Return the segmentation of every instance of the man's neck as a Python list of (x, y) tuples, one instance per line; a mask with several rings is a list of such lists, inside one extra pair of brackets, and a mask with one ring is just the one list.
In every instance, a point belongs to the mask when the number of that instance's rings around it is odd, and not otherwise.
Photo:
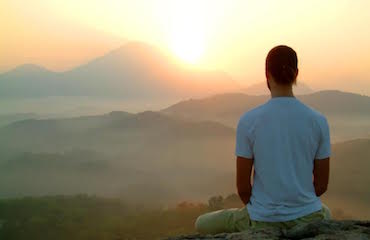
[(279, 97), (294, 97), (293, 91), (291, 86), (290, 88), (281, 88), (273, 89), (271, 92), (271, 96), (272, 98)]

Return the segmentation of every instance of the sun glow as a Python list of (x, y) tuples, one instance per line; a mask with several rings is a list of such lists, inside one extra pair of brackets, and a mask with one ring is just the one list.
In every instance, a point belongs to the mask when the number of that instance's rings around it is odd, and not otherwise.
[(203, 9), (202, 4), (198, 1), (193, 1), (174, 1), (174, 6), (173, 15), (171, 19), (170, 40), (171, 48), (174, 53), (180, 58), (186, 62), (194, 64), (198, 62), (203, 55), (205, 50), (205, 18)]

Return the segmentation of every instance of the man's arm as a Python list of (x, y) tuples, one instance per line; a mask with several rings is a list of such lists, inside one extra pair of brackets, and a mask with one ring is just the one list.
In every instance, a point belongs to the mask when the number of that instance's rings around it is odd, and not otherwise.
[(249, 202), (251, 195), (252, 188), (251, 183), (251, 174), (253, 163), (253, 159), (250, 159), (238, 156), (237, 159), (237, 188), (240, 198), (245, 205)]
[(330, 158), (326, 158), (324, 159), (315, 159), (314, 162), (314, 168), (313, 172), (314, 178), (314, 186), (316, 195), (319, 196), (326, 192), (328, 186), (329, 178), (329, 170), (330, 166), (329, 161), (330, 163)]

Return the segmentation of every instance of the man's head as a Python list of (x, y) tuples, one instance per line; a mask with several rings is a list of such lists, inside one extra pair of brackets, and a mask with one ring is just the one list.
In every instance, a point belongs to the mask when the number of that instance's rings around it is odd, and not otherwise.
[(266, 58), (265, 73), (266, 73), (267, 83), (270, 90), (273, 90), (270, 88), (290, 88), (291, 90), (292, 85), (296, 83), (296, 79), (298, 74), (298, 69), (297, 67), (298, 61), (296, 52), (291, 48), (287, 46), (283, 45), (279, 45), (270, 50)]

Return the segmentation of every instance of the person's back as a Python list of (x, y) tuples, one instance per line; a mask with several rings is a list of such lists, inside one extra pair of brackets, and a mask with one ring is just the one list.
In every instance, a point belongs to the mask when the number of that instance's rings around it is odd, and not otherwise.
[[(330, 210), (322, 204), (319, 197), (326, 191), (329, 178), (329, 168), (330, 146), (329, 127), (325, 117), (302, 103), (294, 97), (291, 85), (295, 84), (298, 73), (298, 60), (294, 50), (286, 46), (277, 46), (268, 53), (266, 60), (266, 72), (267, 85), (271, 92), (271, 99), (263, 105), (249, 111), (242, 116), (238, 124), (236, 137), (237, 175), (237, 188), (240, 198), (247, 207), (239, 209), (226, 209), (201, 215), (196, 221), (195, 225), (197, 230), (204, 233), (211, 233), (241, 231), (251, 227), (270, 225), (288, 228), (300, 223), (319, 219), (330, 218)], [(253, 185), (250, 177), (254, 168)]]
[[(237, 132), (237, 142), (236, 155), (247, 158), (254, 159), (254, 181), (250, 201), (247, 206), (252, 220), (273, 222), (286, 221), (298, 218), (321, 209), (321, 203), (315, 192), (312, 175), (314, 164), (314, 159), (323, 159), (330, 156), (330, 146), (320, 145), (320, 139), (329, 136), (328, 127), (325, 117), (306, 106), (294, 97), (273, 97), (267, 103), (248, 112), (242, 116), (239, 122)], [(323, 141), (326, 145), (330, 141)]]

